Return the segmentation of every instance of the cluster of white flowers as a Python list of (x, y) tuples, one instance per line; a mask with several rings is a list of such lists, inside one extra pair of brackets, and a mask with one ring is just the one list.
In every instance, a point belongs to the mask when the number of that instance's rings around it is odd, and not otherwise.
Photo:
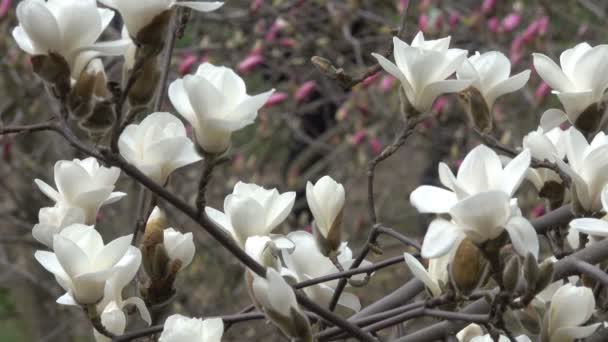
[[(543, 114), (540, 127), (523, 138), (521, 151), (511, 159), (503, 157), (486, 145), (475, 146), (466, 156), (455, 175), (445, 162), (437, 166), (442, 187), (422, 185), (409, 194), (410, 203), (421, 213), (437, 214), (426, 230), (420, 256), (429, 260), (428, 270), (413, 254), (405, 253), (403, 258), (414, 276), (422, 280), (432, 297), (440, 297), (453, 279), (452, 270), (465, 239), (487, 256), (499, 250), (486, 247), (500, 240), (503, 248), (509, 242), (517, 255), (539, 262), (542, 256), (538, 234), (518, 205), (516, 193), (525, 179), (530, 180), (540, 195), (550, 200), (551, 205), (571, 203), (580, 216), (608, 212), (608, 137), (597, 129), (602, 120), (608, 85), (608, 46), (582, 43), (562, 53), (559, 66), (543, 54), (534, 54), (534, 66), (540, 75), (553, 89), (565, 110), (551, 109)], [(191, 263), (195, 254), (192, 233), (183, 234), (167, 225), (165, 216), (157, 206), (150, 214), (141, 250), (133, 246), (132, 235), (122, 236), (106, 244), (95, 227), (101, 207), (117, 201), (127, 194), (114, 191), (121, 170), (104, 166), (92, 158), (57, 161), (54, 170), (54, 187), (36, 178), (39, 189), (55, 203), (52, 207), (41, 208), (32, 235), (50, 251), (37, 251), (34, 258), (53, 275), (66, 293), (56, 300), (59, 304), (84, 306), (92, 318), (99, 318), (106, 331), (94, 331), (97, 341), (109, 341), (106, 332), (121, 336), (127, 325), (126, 306), (135, 305), (142, 319), (150, 325), (151, 318), (143, 298), (122, 296), (142, 265), (151, 279), (167, 281), (171, 291), (175, 274)], [(239, 181), (224, 201), (223, 212), (207, 206), (204, 211), (208, 218), (225, 231), (249, 256), (267, 269), (265, 276), (247, 272), (247, 285), (255, 305), (288, 336), (297, 340), (312, 340), (309, 318), (301, 308), (291, 285), (348, 269), (354, 262), (352, 252), (341, 236), (345, 202), (345, 188), (327, 175), (306, 186), (306, 199), (313, 216), (312, 232), (296, 231), (284, 235), (272, 233), (290, 216), (297, 195)], [(24, 0), (17, 7), (18, 26), (12, 32), (19, 46), (32, 56), (47, 58), (34, 63), (44, 81), (58, 83), (53, 73), (44, 72), (50, 63), (57, 68), (67, 68), (68, 84), (86, 83), (88, 75), (106, 75), (99, 56), (122, 55), (131, 69), (144, 50), (151, 57), (162, 43), (174, 7), (181, 6), (200, 11), (212, 11), (224, 5), (220, 2), (161, 0), (98, 0), (112, 9), (98, 8), (95, 0)], [(194, 143), (188, 136), (185, 124), (175, 115), (165, 112), (149, 113), (141, 122), (127, 125), (117, 139), (119, 155), (153, 181), (165, 187), (176, 169), (223, 154), (230, 148), (232, 133), (254, 122), (259, 111), (275, 90), (249, 96), (245, 83), (231, 68), (203, 63), (194, 74), (173, 81), (168, 88), (169, 99), (181, 117), (193, 128)], [(492, 127), (492, 109), (499, 97), (523, 88), (531, 75), (528, 69), (511, 77), (511, 63), (501, 52), (493, 51), (469, 56), (466, 50), (450, 48), (450, 37), (429, 41), (419, 32), (410, 45), (397, 38), (393, 38), (395, 63), (378, 54), (373, 54), (382, 68), (401, 82), (400, 91), (409, 117), (428, 112), (439, 95), (460, 92), (476, 129), (485, 135)], [(542, 293), (534, 293), (544, 310), (542, 333), (546, 341), (559, 342), (583, 338), (594, 332), (601, 323), (586, 324), (596, 311), (593, 291), (583, 286), (553, 283)], [(160, 342), (219, 341), (223, 333), (222, 318), (197, 319), (174, 315), (166, 320)], [(577, 218), (570, 223), (569, 242), (572, 248), (580, 248), (579, 233), (590, 235), (590, 244), (608, 236), (608, 223), (605, 219)], [(303, 294), (321, 306), (328, 306), (335, 294), (338, 279), (303, 288)], [(122, 40), (107, 42), (97, 41), (116, 13), (120, 13), (125, 26)], [(471, 325), (458, 334), (458, 340), (478, 342), (493, 340), (480, 326)], [(356, 312), (362, 307), (358, 296), (347, 292), (340, 295), (337, 304)], [(558, 169), (532, 168), (533, 160), (554, 163)], [(565, 130), (558, 126), (567, 121), (572, 125)], [(566, 189), (564, 173), (573, 183)], [(524, 335), (515, 338), (520, 342), (531, 341)], [(350, 279), (363, 281), (363, 274)], [(548, 298), (546, 291), (557, 288)]]

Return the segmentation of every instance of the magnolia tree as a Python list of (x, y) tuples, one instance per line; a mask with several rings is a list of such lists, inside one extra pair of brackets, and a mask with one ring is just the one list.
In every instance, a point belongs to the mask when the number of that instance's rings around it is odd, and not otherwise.
[[(421, 31), (406, 43), (405, 19), (393, 39), (389, 53), (372, 53), (378, 64), (353, 77), (323, 57), (312, 57), (313, 65), (348, 90), (382, 70), (398, 80), (403, 130), (367, 165), (369, 233), (365, 246), (353, 253), (345, 239), (344, 210), (348, 189), (328, 175), (306, 185), (304, 194), (312, 216), (312, 231), (295, 230), (285, 235), (274, 233), (293, 211), (296, 193), (238, 181), (220, 209), (207, 206), (206, 193), (213, 169), (230, 156), (233, 133), (255, 122), (259, 111), (273, 95), (272, 84), (262, 93), (251, 96), (243, 79), (229, 67), (204, 63), (194, 72), (169, 82), (167, 64), (160, 66), (162, 52), (170, 62), (175, 42), (192, 15), (221, 9), (222, 2), (185, 1), (77, 0), (22, 0), (16, 8), (19, 23), (12, 32), (15, 43), (30, 56), (34, 73), (41, 78), (59, 111), (51, 120), (24, 126), (1, 126), (2, 135), (25, 132), (54, 131), (83, 156), (79, 159), (56, 161), (51, 184), (36, 178), (33, 183), (54, 203), (41, 209), (31, 235), (41, 244), (32, 257), (53, 276), (64, 292), (56, 302), (86, 313), (97, 341), (128, 341), (147, 337), (164, 342), (218, 341), (233, 324), (264, 318), (276, 327), (276, 333), (291, 341), (326, 341), (351, 338), (363, 341), (379, 341), (378, 331), (395, 326), (402, 327), (392, 341), (520, 341), (564, 342), (577, 340), (602, 341), (607, 338), (604, 319), (606, 275), (608, 223), (603, 218), (608, 210), (608, 139), (601, 130), (608, 84), (608, 45), (577, 44), (561, 52), (559, 64), (545, 54), (533, 53), (533, 66), (561, 103), (561, 108), (545, 110), (538, 126), (513, 148), (493, 138), (494, 106), (504, 96), (514, 96), (529, 80), (530, 70), (512, 73), (510, 60), (501, 51), (475, 52), (453, 47), (450, 38), (426, 39)], [(382, 223), (374, 203), (375, 168), (402, 147), (431, 113), (434, 103), (442, 95), (459, 97), (474, 133), (484, 142), (468, 151), (456, 173), (444, 162), (437, 165), (441, 186), (421, 185), (409, 194), (409, 200), (420, 214), (433, 214), (421, 244)], [(197, 254), (192, 233), (170, 227), (167, 212), (184, 213), (243, 265), (245, 285), (253, 304), (240, 313), (202, 318), (159, 314), (181, 292), (176, 280)], [(121, 174), (140, 183), (150, 195), (141, 197), (141, 221), (110, 242), (96, 228), (100, 210), (128, 195), (115, 186)], [(365, 287), (383, 268), (403, 262), (415, 278), (375, 302), (364, 305), (351, 289)], [(174, 170), (193, 164), (201, 170), (197, 198), (186, 199), (168, 189)], [(518, 205), (518, 191), (524, 182), (531, 183), (549, 212), (531, 222)], [(401, 255), (374, 263), (365, 260), (370, 252), (381, 252), (378, 239), (383, 234), (401, 243)], [(97, 40), (116, 15), (124, 22), (122, 40), (106, 41)], [(122, 63), (123, 80), (108, 77), (101, 58), (109, 56), (113, 63)], [(170, 100), (174, 110), (161, 113), (155, 89)], [(337, 305), (346, 309), (335, 314)]]

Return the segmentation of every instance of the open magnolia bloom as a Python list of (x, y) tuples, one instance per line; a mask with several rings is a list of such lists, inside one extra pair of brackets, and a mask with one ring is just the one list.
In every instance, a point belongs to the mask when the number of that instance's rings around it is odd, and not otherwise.
[[(578, 237), (578, 233), (583, 233), (588, 235), (592, 237), (603, 238), (608, 237), (608, 223), (605, 219), (587, 218), (576, 218), (570, 222), (571, 231), (574, 230), (573, 235)], [(608, 185), (605, 185), (601, 193), (601, 198), (602, 208), (603, 212), (608, 212)]]
[(34, 256), (40, 264), (50, 272), (54, 274), (57, 281), (67, 293), (57, 300), (62, 304), (76, 304), (84, 305), (97, 303), (103, 296), (106, 283), (120, 268), (120, 263), (122, 259), (129, 256), (129, 249), (137, 249), (130, 245), (132, 236), (128, 235), (116, 239), (104, 246), (101, 235), (91, 226), (75, 224), (65, 228), (61, 233), (54, 236), (53, 248), (55, 252), (37, 251)]
[(253, 274), (252, 289), (252, 293), (256, 303), (270, 320), (276, 325), (288, 336), (295, 339), (305, 341), (312, 340), (310, 326), (310, 324), (305, 314), (301, 310), (299, 306), (294, 292), (292, 288), (275, 269), (268, 267), (265, 278)]
[(408, 253), (404, 253), (404, 258), (407, 265), (413, 275), (418, 279), (423, 282), (433, 297), (439, 297), (442, 293), (442, 288), (446, 285), (449, 280), (448, 267), (452, 256), (449, 253), (442, 256), (442, 257), (430, 259), (429, 262), (428, 270), (412, 255)]
[[(470, 342), (493, 342), (495, 341), (491, 336), (490, 334), (486, 334), (486, 335), (474, 337), (473, 338), (468, 341)], [(520, 342), (529, 342), (533, 341), (527, 336), (525, 335), (522, 335), (515, 337), (515, 341)], [(509, 342), (511, 341), (508, 337), (504, 335), (500, 335), (498, 341), (499, 342)]]
[(341, 246), (341, 229), (343, 210), (345, 199), (345, 191), (343, 185), (338, 183), (329, 176), (324, 176), (313, 185), (311, 182), (307, 182), (306, 191), (307, 202), (315, 220), (314, 225), (314, 232), (322, 252), (326, 255), (333, 251), (336, 251)]
[(115, 13), (111, 10), (97, 8), (96, 0), (24, 0), (19, 3), (16, 10), (19, 26), (15, 27), (12, 33), (15, 40), (21, 49), (33, 56), (46, 55), (53, 53), (62, 56), (69, 66), (73, 78), (77, 78), (90, 59), (99, 54), (110, 55), (120, 55), (126, 47), (126, 41), (119, 41), (95, 43), (112, 19)]
[[(282, 256), (288, 271), (283, 269), (283, 273), (289, 275), (297, 282), (303, 281), (339, 272), (338, 268), (334, 264), (330, 259), (322, 254), (316, 244), (313, 235), (304, 231), (296, 231), (287, 235), (287, 238), (295, 243), (295, 248), (293, 252), (283, 251)], [(320, 305), (325, 306), (329, 304), (339, 280), (333, 280), (304, 288), (303, 290), (307, 296)], [(338, 304), (354, 311), (359, 311), (361, 307), (359, 299), (356, 295), (347, 292), (343, 292), (339, 299)], [(348, 269), (353, 262), (352, 251), (343, 243), (340, 249), (340, 253), (337, 257), (337, 261), (342, 265), (343, 269)], [(363, 280), (366, 275), (358, 275), (351, 278), (355, 280)], [(370, 262), (365, 261), (361, 264), (364, 266)]]
[(484, 334), (484, 332), (480, 326), (476, 324), (473, 323), (468, 325), (457, 333), (456, 337), (459, 342), (470, 342), (473, 338), (481, 336), (485, 335)]
[(567, 132), (566, 139), (566, 152), (568, 164), (558, 159), (556, 161), (559, 167), (571, 177), (574, 185), (573, 198), (585, 211), (594, 212), (602, 209), (601, 196), (602, 189), (608, 182), (608, 173), (605, 171), (608, 166), (608, 137), (602, 132), (597, 133), (591, 143), (589, 144), (581, 132), (573, 127)]
[(235, 186), (232, 194), (225, 197), (224, 204), (224, 213), (210, 207), (205, 207), (205, 212), (208, 217), (232, 236), (241, 247), (244, 247), (246, 242), (249, 237), (258, 235), (262, 236), (271, 234), (269, 233), (285, 220), (290, 213), (295, 201), (295, 192), (286, 192), (280, 195), (277, 189), (265, 189), (255, 184), (251, 184), (238, 182)]
[(245, 244), (245, 252), (263, 266), (273, 268), (282, 271), (286, 269), (281, 269), (280, 259), (279, 258), (281, 251), (285, 250), (289, 253), (293, 252), (295, 245), (292, 241), (285, 237), (280, 235), (272, 235), (272, 237), (266, 236), (252, 236), (248, 238)]
[(425, 40), (422, 31), (415, 36), (410, 46), (397, 37), (393, 37), (395, 64), (380, 54), (372, 53), (384, 70), (401, 81), (402, 88), (411, 106), (417, 111), (421, 113), (428, 111), (437, 97), (442, 94), (462, 91), (471, 84), (471, 80), (447, 80), (462, 64), (466, 58), (467, 51), (459, 49), (449, 49), (450, 37), (434, 40)]
[(113, 167), (107, 168), (99, 165), (98, 161), (93, 156), (82, 160), (76, 159), (71, 161), (61, 160), (56, 162), (54, 168), (54, 175), (56, 190), (46, 183), (39, 179), (35, 179), (35, 183), (43, 193), (55, 202), (57, 206), (73, 207), (83, 209), (86, 224), (94, 224), (97, 213), (100, 207), (104, 205), (114, 203), (127, 194), (120, 192), (113, 192), (115, 183), (120, 175), (120, 169)]
[(166, 184), (169, 175), (176, 169), (196, 162), (202, 159), (197, 153), (193, 143), (187, 136), (186, 130), (182, 122), (172, 114), (164, 112), (157, 112), (149, 115), (139, 124), (128, 125), (121, 134), (118, 142), (120, 154), (130, 163), (159, 184)]
[[(133, 305), (137, 308), (142, 319), (149, 325), (151, 324), (151, 316), (143, 300), (138, 297), (131, 297), (125, 300), (122, 297), (122, 291), (133, 279), (138, 271), (141, 264), (141, 252), (136, 248), (129, 248), (126, 255), (116, 264), (117, 272), (106, 282), (102, 301), (97, 304), (97, 310), (103, 325), (108, 331), (116, 335), (122, 335), (125, 331), (127, 323), (127, 316), (125, 315), (124, 308), (129, 305)], [(94, 330), (94, 335), (97, 342), (110, 342), (109, 338)]]
[[(542, 161), (547, 160), (554, 163), (556, 159), (563, 160), (566, 154), (566, 132), (558, 127), (554, 128), (546, 133), (541, 126), (537, 130), (529, 133), (523, 138), (523, 148), (529, 150), (532, 157)], [(545, 183), (551, 182), (562, 183), (562, 179), (555, 171), (544, 168), (537, 168), (539, 169), (530, 168), (525, 177), (532, 182), (538, 191), (541, 191)]]
[(39, 219), (39, 223), (35, 224), (32, 230), (32, 234), (35, 239), (41, 243), (52, 249), (53, 238), (55, 234), (59, 233), (66, 227), (76, 223), (85, 224), (85, 215), (82, 209), (75, 207), (56, 206), (54, 207), (49, 207), (41, 208), (38, 215)]
[(565, 284), (555, 292), (551, 300), (551, 304), (547, 313), (548, 318), (544, 320), (543, 333), (547, 341), (554, 342), (572, 342), (577, 339), (582, 339), (592, 334), (602, 323), (597, 323), (584, 326), (580, 326), (588, 321), (594, 313), (596, 304), (592, 289), (581, 286), (576, 286), (569, 284)]
[(197, 342), (220, 342), (224, 331), (224, 326), (222, 318), (206, 318), (208, 319), (192, 318), (187, 317), (177, 314), (175, 314), (168, 317), (165, 321), (163, 331), (159, 339), (160, 342), (184, 342), (188, 341)]
[(222, 6), (224, 2), (188, 1), (166, 0), (149, 0), (143, 1), (121, 0), (99, 0), (102, 4), (115, 9), (119, 12), (129, 32), (136, 38), (137, 38), (141, 30), (153, 22), (162, 13), (171, 9), (175, 6), (183, 6), (197, 11), (206, 12), (214, 11)]
[(478, 90), (482, 95), (488, 108), (492, 108), (497, 98), (505, 94), (517, 91), (523, 87), (529, 79), (530, 74), (530, 70), (523, 71), (514, 76), (510, 77), (511, 69), (511, 64), (508, 58), (500, 52), (496, 51), (492, 51), (481, 54), (479, 52), (465, 60), (457, 71), (457, 78), (464, 80), (472, 80), (471, 86)]
[(605, 98), (605, 92), (608, 87), (608, 45), (600, 45), (593, 47), (586, 43), (581, 43), (563, 52), (560, 56), (560, 62), (561, 68), (547, 56), (537, 53), (533, 54), (534, 64), (536, 70), (545, 82), (553, 89), (553, 93), (557, 95), (564, 108), (565, 112), (557, 109), (551, 109), (545, 112), (541, 119), (541, 125), (544, 129), (549, 130), (567, 120), (586, 131), (596, 131), (593, 127), (598, 124), (602, 117)]
[(176, 109), (194, 128), (197, 143), (205, 152), (215, 154), (224, 152), (229, 146), (232, 132), (236, 131), (254, 122), (259, 110), (272, 94), (274, 90), (253, 96), (248, 95), (244, 81), (230, 68), (205, 63), (198, 68), (196, 75), (188, 75), (171, 83), (169, 87), (169, 98)]

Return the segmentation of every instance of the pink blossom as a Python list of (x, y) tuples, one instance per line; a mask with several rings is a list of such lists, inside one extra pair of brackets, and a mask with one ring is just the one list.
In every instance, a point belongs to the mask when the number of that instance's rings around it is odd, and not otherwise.
[(374, 155), (379, 155), (381, 152), (382, 154), (383, 147), (381, 143), (377, 137), (373, 137), (369, 139), (369, 145)]
[(543, 36), (544, 35), (547, 33), (549, 24), (549, 18), (548, 16), (544, 16), (537, 20), (539, 24), (538, 25), (538, 31), (539, 35)]
[(296, 40), (291, 38), (284, 38), (280, 40), (280, 45), (283, 47), (291, 49), (295, 48), (295, 47), (297, 44)]
[(256, 12), (257, 11), (263, 6), (264, 2), (264, 0), (253, 0), (250, 7), (252, 12)]
[(12, 0), (2, 0), (0, 3), (0, 18), (4, 17), (7, 14), (11, 7)]
[(2, 155), (4, 161), (8, 163), (9, 162), (11, 161), (12, 153), (12, 142), (7, 138), (8, 139), (3, 139), (5, 140), (2, 147), (3, 154)]
[(264, 58), (262, 55), (258, 54), (251, 54), (248, 56), (238, 64), (237, 68), (239, 72), (246, 74), (251, 72), (252, 71), (256, 68), (264, 63)]
[(380, 74), (380, 72), (378, 72), (364, 79), (361, 83), (364, 88), (366, 88), (370, 86), (379, 78)]
[(521, 18), (521, 13), (517, 12), (515, 12), (506, 16), (503, 20), (501, 25), (504, 32), (510, 32), (514, 30), (521, 22), (522, 16)]
[(282, 92), (274, 92), (269, 98), (265, 104), (264, 107), (269, 108), (280, 104), (286, 101), (289, 97), (288, 93)]
[(490, 12), (494, 9), (496, 2), (496, 0), (484, 0), (484, 1), (482, 4), (481, 9), (482, 13), (486, 14)]
[(366, 131), (362, 130), (354, 134), (351, 138), (351, 143), (356, 146), (359, 145), (366, 139), (367, 135)]
[(460, 23), (461, 17), (460, 13), (456, 10), (455, 10), (450, 13), (450, 15), (448, 21), (450, 28), (454, 29)]
[(420, 31), (427, 32), (427, 31), (429, 27), (429, 16), (425, 14), (424, 14), (420, 16), (419, 19), (418, 27)]
[(271, 26), (265, 36), (265, 40), (269, 42), (272, 42), (276, 40), (281, 30), (285, 28), (287, 24), (283, 19), (279, 18), (271, 25)]
[(537, 35), (539, 31), (539, 23), (537, 20), (528, 25), (528, 26), (524, 32), (523, 31), (522, 38), (523, 42), (528, 43), (532, 42), (535, 38)]
[(422, 0), (419, 5), (419, 12), (427, 12), (429, 8), (431, 5), (432, 0)]
[(384, 75), (381, 80), (379, 84), (379, 90), (383, 93), (385, 93), (391, 90), (392, 90), (393, 87), (397, 80), (396, 78), (390, 75)]
[(512, 42), (510, 47), (509, 56), (510, 59), (512, 64), (516, 64), (520, 61), (523, 56), (523, 48), (524, 42), (522, 34), (515, 37), (515, 38)]
[(439, 97), (433, 105), (432, 110), (434, 112), (438, 114), (442, 112), (447, 106), (449, 103), (449, 101), (447, 97), (443, 96), (441, 97)]
[(497, 33), (500, 27), (500, 23), (498, 18), (497, 17), (493, 17), (489, 19), (488, 18), (487, 24), (488, 30), (493, 33)]
[(586, 34), (588, 30), (588, 24), (585, 23), (580, 25), (578, 30), (577, 33), (578, 36), (582, 36)]
[(407, 9), (409, 5), (409, 0), (398, 0), (397, 3), (397, 8), (399, 12), (400, 13), (404, 13)]
[(536, 101), (540, 104), (550, 92), (552, 90), (551, 89), (547, 83), (543, 82), (541, 82), (539, 86), (537, 88), (534, 94)]
[(317, 84), (316, 81), (312, 80), (304, 83), (297, 89), (294, 95), (295, 98), (298, 103), (300, 103), (306, 100), (315, 92), (317, 88)]
[(545, 206), (544, 204), (539, 204), (533, 208), (531, 214), (532, 218), (537, 218), (542, 216), (545, 215), (546, 211)]
[(182, 58), (179, 64), (178, 70), (180, 75), (184, 75), (189, 73), (192, 69), (194, 65), (198, 62), (198, 58), (195, 54), (191, 53), (189, 53)]
[(209, 56), (207, 55), (203, 55), (200, 59), (199, 63), (203, 64), (209, 61)]

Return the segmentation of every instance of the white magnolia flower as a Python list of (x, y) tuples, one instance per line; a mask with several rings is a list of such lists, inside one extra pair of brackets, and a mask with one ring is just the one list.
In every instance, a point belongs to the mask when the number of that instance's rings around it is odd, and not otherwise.
[(310, 181), (306, 185), (306, 200), (315, 220), (315, 234), (320, 232), (323, 238), (318, 241), (324, 241), (323, 246), (327, 246), (329, 250), (334, 250), (340, 246), (340, 231), (344, 206), (345, 195), (343, 186), (328, 176), (324, 176), (313, 185)]
[[(587, 234), (592, 237), (601, 238), (608, 237), (608, 223), (605, 219), (587, 218), (578, 218), (570, 221), (570, 233), (576, 236), (576, 240), (578, 240), (578, 233), (582, 233)], [(601, 193), (601, 197), (602, 209), (604, 212), (608, 212), (608, 185), (605, 185)], [(577, 246), (572, 247), (578, 247), (578, 243), (573, 243)]]
[[(124, 334), (127, 322), (127, 316), (125, 315), (124, 308), (129, 305), (134, 305), (138, 310), (142, 319), (149, 325), (151, 324), (151, 316), (143, 300), (138, 297), (133, 297), (123, 300), (122, 295), (122, 291), (133, 279), (139, 269), (141, 262), (141, 252), (136, 248), (129, 248), (126, 255), (116, 265), (117, 271), (105, 284), (103, 300), (97, 304), (97, 310), (100, 315), (102, 324), (110, 332), (116, 335), (120, 335)], [(97, 342), (109, 342), (110, 339), (94, 330), (94, 335)]]
[(32, 233), (33, 237), (38, 241), (46, 245), (47, 247), (52, 248), (53, 239), (54, 235), (59, 233), (67, 226), (77, 223), (84, 224), (85, 222), (85, 215), (83, 210), (75, 207), (56, 206), (54, 207), (49, 207), (41, 208), (38, 215), (40, 221), (33, 228)]
[(96, 0), (24, 0), (19, 3), (16, 10), (19, 26), (15, 27), (12, 33), (15, 40), (21, 49), (31, 55), (46, 55), (50, 53), (55, 53), (63, 56), (70, 66), (73, 79), (77, 77), (91, 59), (100, 54), (109, 55), (120, 55), (126, 46), (126, 41), (116, 41), (100, 43), (95, 43), (112, 19), (115, 13), (111, 10), (97, 8)]
[(467, 326), (456, 334), (456, 337), (459, 342), (470, 342), (473, 338), (485, 335), (482, 329), (479, 325), (472, 323)]
[[(494, 342), (495, 340), (488, 334), (486, 334), (486, 335), (474, 337), (473, 338), (468, 341), (470, 342)], [(515, 341), (520, 342), (531, 342), (531, 340), (528, 336), (524, 335), (520, 335), (520, 336), (515, 337)], [(507, 336), (503, 335), (500, 335), (498, 341), (499, 342), (510, 342), (510, 340)]]
[[(554, 163), (557, 158), (563, 160), (566, 154), (566, 132), (558, 127), (555, 128), (545, 133), (542, 127), (538, 127), (538, 129), (527, 134), (523, 139), (523, 148), (530, 150), (532, 157), (542, 161), (547, 160)], [(536, 169), (530, 168), (525, 177), (532, 182), (539, 192), (545, 183), (551, 181), (561, 183), (563, 179), (554, 171), (549, 169), (543, 168)]]
[(100, 234), (91, 226), (75, 224), (65, 228), (61, 233), (54, 236), (53, 246), (54, 252), (37, 251), (34, 256), (42, 266), (50, 272), (54, 274), (57, 282), (68, 292), (57, 301), (63, 304), (71, 304), (78, 303), (82, 305), (95, 303), (103, 298), (106, 283), (120, 268), (119, 263), (124, 257), (129, 257), (128, 253), (130, 249), (137, 249), (131, 246), (131, 235), (120, 237), (105, 245)]
[(595, 300), (593, 292), (590, 288), (565, 284), (559, 289), (555, 293), (552, 298), (550, 307), (547, 314), (548, 315), (546, 332), (550, 342), (571, 342), (575, 340), (584, 338), (592, 334), (602, 323), (597, 323), (585, 326), (580, 326), (590, 319), (595, 310)]
[(149, 0), (143, 1), (121, 0), (99, 0), (102, 4), (115, 9), (120, 13), (124, 22), (127, 27), (129, 32), (135, 36), (144, 28), (149, 24), (160, 14), (171, 9), (175, 6), (183, 6), (197, 11), (206, 12), (214, 11), (222, 6), (223, 2), (186, 1), (168, 0)]
[(295, 244), (287, 238), (281, 235), (274, 235), (270, 236), (252, 236), (247, 239), (245, 245), (245, 252), (263, 266), (274, 268), (278, 270), (280, 269), (280, 261), (279, 256), (281, 251), (285, 250), (292, 254), (295, 247)]
[(222, 318), (206, 318), (208, 319), (192, 318), (187, 317), (177, 314), (175, 314), (168, 317), (164, 324), (163, 331), (159, 339), (160, 342), (220, 342), (224, 331), (224, 326)]
[(592, 212), (602, 209), (601, 198), (601, 191), (608, 182), (608, 175), (605, 171), (608, 166), (608, 138), (603, 132), (599, 132), (589, 144), (581, 132), (572, 127), (567, 133), (566, 138), (566, 152), (568, 164), (560, 160), (556, 160), (559, 167), (571, 177), (575, 186), (575, 197), (579, 204), (586, 210)]
[(127, 195), (121, 192), (113, 192), (115, 183), (120, 175), (120, 169), (113, 167), (108, 168), (101, 166), (95, 158), (90, 157), (82, 160), (76, 159), (72, 161), (62, 160), (56, 162), (54, 168), (54, 175), (56, 190), (46, 183), (38, 179), (34, 182), (46, 196), (55, 201), (58, 206), (73, 207), (83, 209), (85, 216), (85, 223), (90, 224), (94, 223), (99, 208), (104, 205), (113, 203)]
[(404, 92), (411, 106), (419, 112), (425, 112), (429, 110), (437, 97), (444, 93), (452, 93), (462, 91), (471, 84), (471, 80), (447, 80), (462, 64), (466, 58), (467, 51), (459, 49), (449, 49), (450, 37), (434, 40), (425, 40), (423, 35), (420, 31), (413, 40), (411, 46), (396, 37), (393, 38), (395, 62), (393, 63), (381, 55), (376, 53), (371, 54), (376, 58), (383, 69), (390, 74), (400, 80)]
[(205, 211), (208, 217), (232, 236), (242, 248), (249, 237), (259, 235), (261, 236), (270, 234), (272, 230), (285, 220), (291, 211), (295, 200), (295, 192), (286, 192), (281, 194), (275, 189), (269, 190), (254, 184), (238, 182), (235, 186), (232, 194), (225, 197), (224, 204), (224, 213), (210, 207), (206, 207)]
[(586, 43), (581, 43), (563, 52), (560, 56), (560, 62), (561, 68), (547, 56), (537, 53), (533, 53), (534, 65), (536, 70), (546, 83), (553, 88), (553, 93), (557, 95), (565, 110), (551, 109), (545, 112), (541, 120), (541, 126), (548, 130), (567, 120), (575, 124), (581, 113), (592, 105), (602, 103), (605, 99), (605, 92), (608, 87), (608, 45), (600, 45), (593, 47)]
[(128, 161), (153, 180), (161, 184), (165, 184), (170, 174), (176, 169), (196, 162), (202, 159), (197, 153), (193, 143), (187, 136), (186, 130), (182, 122), (176, 117), (169, 113), (163, 112), (157, 112), (149, 115), (139, 124), (128, 125), (121, 134), (118, 141), (120, 154)]
[[(322, 254), (315, 242), (314, 237), (310, 233), (303, 231), (296, 231), (287, 235), (287, 238), (295, 244), (294, 252), (282, 251), (282, 257), (289, 272), (285, 270), (282, 272), (294, 278), (296, 282), (299, 282), (339, 272), (339, 271), (330, 259)], [(333, 280), (304, 288), (303, 290), (307, 296), (320, 305), (325, 306), (329, 304), (339, 280)], [(354, 311), (359, 311), (361, 307), (359, 299), (356, 295), (344, 291), (339, 299), (338, 304)], [(343, 243), (340, 249), (340, 253), (337, 257), (338, 262), (343, 266), (343, 269), (348, 269), (353, 262), (352, 251)], [(353, 276), (354, 280), (362, 280), (365, 275)], [(369, 262), (365, 261), (361, 265), (369, 264)]]
[(192, 261), (195, 253), (195, 247), (192, 233), (190, 232), (184, 234), (172, 228), (168, 228), (164, 230), (164, 240), (163, 244), (171, 261), (180, 260), (181, 264), (180, 270), (189, 265)]
[(236, 131), (254, 122), (259, 109), (263, 106), (274, 91), (274, 89), (258, 95), (252, 96), (247, 94), (245, 82), (230, 68), (215, 66), (209, 63), (205, 63), (198, 68), (196, 75), (188, 75), (171, 83), (169, 90), (169, 98), (176, 109), (193, 127), (198, 145), (205, 151), (209, 153), (222, 153), (229, 147), (231, 134)]
[(407, 265), (413, 275), (418, 279), (423, 282), (433, 297), (438, 297), (442, 294), (441, 287), (449, 282), (448, 266), (452, 257), (448, 254), (438, 258), (429, 259), (429, 265), (428, 270), (421, 264), (416, 257), (408, 253), (404, 253), (404, 258)]
[(497, 51), (493, 51), (480, 54), (479, 52), (465, 60), (457, 71), (457, 78), (464, 80), (472, 80), (471, 86), (477, 89), (483, 97), (487, 105), (488, 109), (492, 108), (497, 98), (505, 94), (517, 91), (523, 87), (529, 79), (530, 74), (530, 70), (523, 71), (514, 76), (510, 77), (511, 69), (511, 64), (508, 58), (503, 54)]

